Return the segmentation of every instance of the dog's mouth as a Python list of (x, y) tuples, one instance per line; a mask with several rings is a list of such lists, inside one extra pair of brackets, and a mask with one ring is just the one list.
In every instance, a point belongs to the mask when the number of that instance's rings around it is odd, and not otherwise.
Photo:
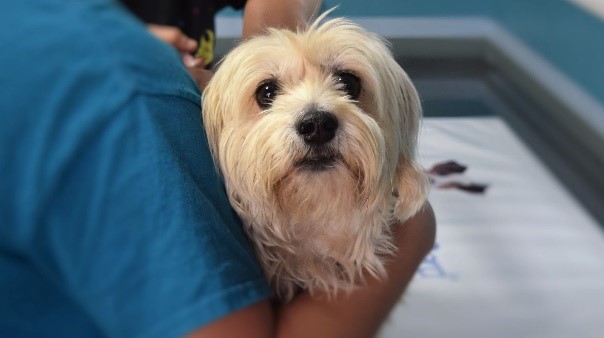
[(327, 157), (323, 158), (309, 159), (304, 159), (295, 165), (301, 169), (312, 171), (323, 171), (328, 170), (334, 168), (339, 160), (334, 157)]
[(309, 151), (306, 155), (299, 160), (295, 162), (295, 166), (300, 169), (304, 170), (315, 171), (323, 171), (332, 169), (336, 167), (339, 162), (341, 162), (341, 157), (336, 153), (329, 151)]

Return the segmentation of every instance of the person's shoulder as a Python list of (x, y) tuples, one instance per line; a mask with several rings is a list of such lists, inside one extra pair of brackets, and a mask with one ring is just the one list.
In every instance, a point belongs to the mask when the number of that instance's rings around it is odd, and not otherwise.
[[(156, 115), (181, 111), (198, 118), (200, 101), (199, 92), (194, 82), (188, 75), (175, 52), (148, 34), (143, 24), (137, 21), (114, 0), (22, 0), (2, 2), (0, 6), (0, 20), (6, 27), (0, 31), (0, 94), (0, 143), (8, 146), (0, 147), (0, 154), (12, 160), (15, 177), (19, 177), (21, 164), (27, 166), (29, 157), (21, 155), (32, 153), (31, 149), (46, 149), (40, 155), (53, 161), (64, 157), (54, 155), (61, 150), (72, 151), (75, 145), (87, 144), (85, 140), (97, 138), (101, 132), (106, 134), (133, 122), (125, 119), (154, 113), (149, 102), (161, 102), (161, 110)], [(46, 176), (46, 161), (44, 165), (32, 171)], [(53, 145), (48, 147), (50, 139)]]

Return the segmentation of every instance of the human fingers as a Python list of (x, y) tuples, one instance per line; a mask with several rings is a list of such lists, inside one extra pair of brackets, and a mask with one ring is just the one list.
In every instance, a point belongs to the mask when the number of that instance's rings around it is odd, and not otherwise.
[(205, 63), (203, 59), (202, 58), (194, 57), (191, 55), (187, 53), (183, 53), (182, 56), (182, 60), (186, 67), (191, 68), (205, 68)]
[(148, 28), (150, 32), (161, 40), (171, 45), (176, 49), (181, 52), (189, 53), (194, 52), (197, 48), (197, 42), (186, 35), (178, 28), (173, 26), (158, 25), (154, 24), (149, 24)]

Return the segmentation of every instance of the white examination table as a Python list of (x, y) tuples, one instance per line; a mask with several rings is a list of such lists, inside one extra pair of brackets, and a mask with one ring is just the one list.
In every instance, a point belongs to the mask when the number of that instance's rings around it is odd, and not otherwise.
[(416, 337), (425, 338), (510, 338), (515, 337), (542, 338), (604, 338), (604, 233), (599, 226), (537, 159), (499, 117), (456, 117), (452, 118), (425, 118), (420, 138), (420, 159), (426, 168), (443, 161), (454, 160), (469, 167), (456, 180), (489, 184), (485, 194), (471, 194), (460, 190), (432, 188), (430, 200), (436, 212), (438, 225), (437, 246), (421, 266), (405, 295), (380, 334), (382, 338)]

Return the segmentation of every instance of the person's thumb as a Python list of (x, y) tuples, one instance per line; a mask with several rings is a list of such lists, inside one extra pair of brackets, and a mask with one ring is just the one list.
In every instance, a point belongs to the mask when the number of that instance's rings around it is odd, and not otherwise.
[(205, 64), (202, 58), (193, 57), (193, 56), (185, 52), (182, 56), (183, 63), (184, 63), (186, 67), (191, 68), (204, 68)]
[(195, 51), (197, 48), (197, 42), (193, 39), (189, 38), (189, 37), (182, 33), (175, 39), (174, 46), (177, 50), (178, 50), (182, 52), (187, 52), (191, 53)]

